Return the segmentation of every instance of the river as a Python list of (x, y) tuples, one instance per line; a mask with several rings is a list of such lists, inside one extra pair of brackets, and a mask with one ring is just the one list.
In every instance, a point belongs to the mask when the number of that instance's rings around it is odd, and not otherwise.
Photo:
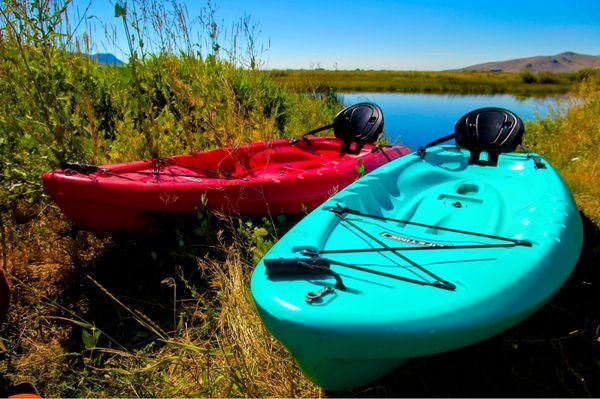
[(439, 137), (452, 133), (455, 123), (461, 116), (474, 109), (493, 106), (509, 109), (525, 120), (543, 116), (547, 114), (550, 105), (554, 103), (554, 98), (520, 98), (510, 95), (449, 95), (427, 94), (385, 93), (345, 93), (339, 95), (344, 104), (349, 105), (359, 102), (374, 102), (382, 108), (384, 115), (385, 134), (390, 144), (404, 144), (414, 149)]

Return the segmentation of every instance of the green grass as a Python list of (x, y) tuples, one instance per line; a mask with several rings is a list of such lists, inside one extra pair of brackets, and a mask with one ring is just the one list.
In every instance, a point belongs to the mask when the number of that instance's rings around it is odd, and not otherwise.
[(598, 156), (600, 148), (600, 90), (599, 81), (591, 79), (575, 87), (572, 97), (567, 98), (556, 104), (547, 117), (527, 123), (526, 143), (545, 157), (558, 169), (573, 193), (577, 203), (587, 217), (600, 227), (600, 160)]
[[(91, 38), (84, 34), (78, 42), (70, 41), (63, 6), (70, 7), (69, 1), (56, 3), (7, 1), (2, 4), (3, 33), (0, 39), (0, 244), (2, 264), (13, 288), (13, 301), (8, 319), (1, 332), (0, 359), (0, 388), (26, 379), (34, 382), (46, 396), (313, 396), (319, 389), (302, 377), (291, 356), (264, 329), (247, 292), (248, 274), (255, 259), (269, 247), (286, 222), (223, 220), (202, 213), (185, 221), (167, 220), (160, 237), (99, 237), (77, 230), (64, 218), (43, 191), (39, 175), (66, 160), (98, 164), (131, 160), (236, 145), (247, 142), (292, 136), (330, 121), (340, 107), (334, 96), (307, 96), (283, 88), (252, 66), (252, 48), (235, 48), (251, 60), (233, 58), (231, 49), (221, 47), (230, 40), (212, 31), (216, 22), (208, 20), (211, 51), (202, 55), (184, 43), (158, 53), (147, 53), (137, 39), (129, 40), (131, 61), (124, 67), (102, 66), (78, 53), (89, 52)], [(120, 3), (114, 9), (133, 37), (144, 34), (157, 20), (122, 9)], [(182, 15), (172, 8), (172, 13), (156, 15), (166, 29), (178, 24)], [(244, 18), (235, 32), (248, 41), (253, 33)]]
[(389, 92), (412, 93), (489, 94), (512, 94), (520, 96), (541, 96), (566, 93), (571, 89), (573, 83), (579, 81), (591, 74), (598, 74), (598, 71), (584, 71), (572, 74), (550, 74), (546, 73), (532, 74), (527, 74), (480, 72), (434, 72), (357, 70), (353, 71), (341, 70), (337, 71), (327, 70), (275, 70), (266, 72), (274, 81), (284, 86), (300, 92), (321, 91), (332, 90), (342, 92)]

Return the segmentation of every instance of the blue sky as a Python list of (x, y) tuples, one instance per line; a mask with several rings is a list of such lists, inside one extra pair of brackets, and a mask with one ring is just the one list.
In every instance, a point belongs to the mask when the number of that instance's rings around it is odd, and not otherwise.
[[(355, 69), (443, 70), (484, 62), (537, 55), (548, 55), (569, 51), (600, 55), (600, 0), (559, 1), (555, 0), (453, 1), (434, 0), (386, 1), (324, 0), (320, 1), (252, 0), (216, 0), (217, 18), (227, 26), (246, 13), (259, 25), (262, 43), (270, 45), (263, 57), (267, 68), (307, 68), (318, 65), (331, 70), (336, 62), (339, 69)], [(125, 41), (121, 27), (114, 18), (114, 0), (92, 0), (89, 13), (106, 23), (115, 24), (120, 47), (124, 48)], [(184, 0), (190, 16), (197, 15), (205, 1)], [(105, 41), (97, 46), (97, 50), (112, 52), (122, 58), (126, 58), (118, 49)], [(88, 4), (88, 0), (76, 0), (76, 5), (81, 11)], [(96, 38), (101, 37), (96, 27)]]

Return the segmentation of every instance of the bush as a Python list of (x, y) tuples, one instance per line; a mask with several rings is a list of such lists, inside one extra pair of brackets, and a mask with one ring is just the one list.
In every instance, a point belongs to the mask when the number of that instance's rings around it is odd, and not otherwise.
[(538, 72), (537, 77), (537, 82), (541, 83), (542, 84), (554, 84), (559, 82), (559, 78), (558, 78), (557, 74), (549, 72)]
[(520, 73), (521, 78), (524, 83), (529, 84), (536, 83), (537, 79), (535, 75), (528, 69), (523, 69)]
[(585, 80), (591, 79), (595, 79), (596, 81), (600, 80), (600, 68), (587, 68), (573, 73), (569, 76), (570, 80), (574, 82), (581, 82)]

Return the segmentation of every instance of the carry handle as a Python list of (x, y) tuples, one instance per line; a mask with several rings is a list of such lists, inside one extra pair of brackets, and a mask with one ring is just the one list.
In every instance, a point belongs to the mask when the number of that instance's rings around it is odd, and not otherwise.
[(330, 269), (330, 263), (328, 260), (321, 258), (305, 258), (301, 259), (297, 258), (276, 258), (272, 259), (265, 259), (264, 263), (266, 271), (266, 275), (271, 276), (301, 275), (310, 274), (322, 274), (334, 277), (336, 281), (336, 288), (344, 291), (347, 289), (342, 280), (341, 276), (337, 273)]

